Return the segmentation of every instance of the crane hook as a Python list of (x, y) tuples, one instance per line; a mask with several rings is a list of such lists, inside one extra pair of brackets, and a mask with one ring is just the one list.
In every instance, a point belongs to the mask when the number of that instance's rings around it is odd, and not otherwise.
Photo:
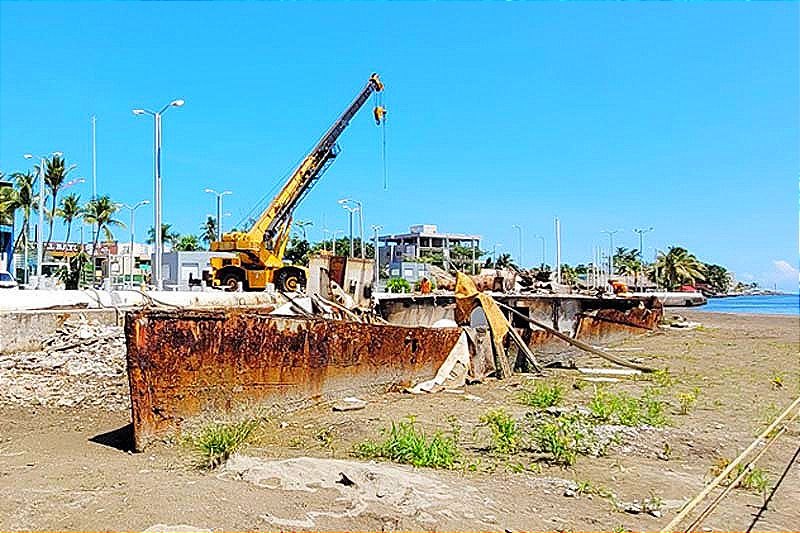
[(376, 125), (380, 125), (387, 113), (385, 108), (379, 105), (374, 107), (373, 113)]

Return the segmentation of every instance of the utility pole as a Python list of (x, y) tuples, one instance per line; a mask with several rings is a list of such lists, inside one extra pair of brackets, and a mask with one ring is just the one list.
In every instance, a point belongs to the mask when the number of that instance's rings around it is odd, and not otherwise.
[(92, 115), (91, 119), (92, 131), (92, 200), (96, 199), (97, 195), (96, 167), (96, 116)]
[(222, 230), (222, 219), (223, 215), (222, 211), (222, 198), (226, 195), (232, 194), (232, 191), (224, 191), (220, 193), (210, 188), (205, 188), (204, 192), (212, 194), (216, 196), (217, 218), (216, 231), (216, 240), (221, 242)]
[[(134, 228), (135, 218), (135, 211), (140, 207), (150, 204), (150, 200), (143, 200), (131, 206), (131, 205), (121, 203), (117, 204), (118, 207), (125, 208), (130, 211), (130, 248), (129, 252), (130, 268), (130, 273), (129, 277), (130, 287), (133, 288), (134, 284), (133, 280), (134, 262), (134, 242), (135, 232)], [(124, 281), (124, 268), (123, 270), (123, 283)]]
[(555, 226), (556, 238), (557, 252), (556, 256), (557, 270), (557, 283), (561, 285), (561, 232), (560, 221), (558, 217), (555, 217)]
[(518, 259), (520, 268), (524, 268), (523, 245), (523, 228), (519, 225), (515, 224), (511, 227), (518, 230), (518, 234), (519, 240), (518, 244), (519, 252), (519, 257)]
[(384, 227), (380, 225), (372, 225), (371, 227), (374, 232), (374, 278), (373, 293), (377, 292), (378, 288), (380, 272), (379, 245), (379, 237), (378, 232)]
[(609, 272), (608, 270), (609, 277), (614, 276), (614, 234), (618, 233), (620, 230), (601, 230), (601, 232), (609, 235), (610, 243), (609, 266)]

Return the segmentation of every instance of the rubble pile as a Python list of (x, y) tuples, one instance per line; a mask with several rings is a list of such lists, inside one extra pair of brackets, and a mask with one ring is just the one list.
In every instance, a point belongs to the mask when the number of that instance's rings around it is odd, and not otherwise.
[(29, 406), (39, 405), (61, 407), (96, 406), (111, 410), (124, 410), (129, 408), (129, 397), (125, 355), (126, 351), (123, 327), (106, 325), (82, 319), (78, 322), (65, 324), (52, 335), (43, 340), (41, 351), (0, 354), (0, 403)]

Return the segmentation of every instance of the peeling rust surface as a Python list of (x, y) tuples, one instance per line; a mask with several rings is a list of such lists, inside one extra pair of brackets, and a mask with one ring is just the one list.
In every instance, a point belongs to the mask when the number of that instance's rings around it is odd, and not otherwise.
[(433, 376), (461, 335), (460, 328), (429, 328), (374, 325), (319, 319), (273, 317), (263, 311), (238, 309), (197, 311), (177, 310), (143, 310), (126, 314), (125, 328), (134, 435), (137, 449), (141, 449), (152, 439), (179, 428), (182, 423), (194, 417), (219, 414), (262, 405), (295, 405), (385, 388)]
[(633, 334), (637, 334), (656, 329), (663, 316), (663, 308), (657, 300), (648, 301), (632, 301), (637, 305), (631, 305), (628, 309), (610, 308), (597, 309), (591, 312), (578, 313), (577, 318), (577, 325), (575, 337), (582, 340), (597, 341), (608, 341)]

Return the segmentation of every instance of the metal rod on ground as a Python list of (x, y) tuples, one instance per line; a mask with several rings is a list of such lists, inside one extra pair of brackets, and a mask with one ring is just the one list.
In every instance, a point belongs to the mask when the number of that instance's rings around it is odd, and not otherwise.
[(800, 415), (799, 409), (792, 418), (785, 423), (777, 433), (770, 438), (770, 439), (754, 458), (745, 466), (739, 474), (706, 508), (685, 530), (685, 532), (696, 531), (700, 523), (712, 513), (726, 495), (737, 486), (747, 475), (751, 473), (755, 464), (779, 437), (788, 430), (788, 426)]
[(587, 344), (572, 338), (551, 327), (546, 325), (519, 312), (514, 308), (497, 301), (497, 305), (511, 312), (534, 325), (552, 334), (570, 344), (583, 350), (622, 366), (639, 370), (643, 372), (653, 372), (654, 369), (646, 366), (633, 363), (596, 349)]
[(751, 452), (765, 437), (769, 435), (792, 410), (800, 406), (800, 397), (797, 397), (781, 414), (735, 459), (713, 480), (696, 496), (689, 502), (684, 507), (673, 519), (669, 524), (662, 529), (662, 533), (667, 532), (675, 531), (677, 526), (686, 516), (695, 507), (718, 485), (727, 478), (730, 473), (742, 462), (743, 458)]

